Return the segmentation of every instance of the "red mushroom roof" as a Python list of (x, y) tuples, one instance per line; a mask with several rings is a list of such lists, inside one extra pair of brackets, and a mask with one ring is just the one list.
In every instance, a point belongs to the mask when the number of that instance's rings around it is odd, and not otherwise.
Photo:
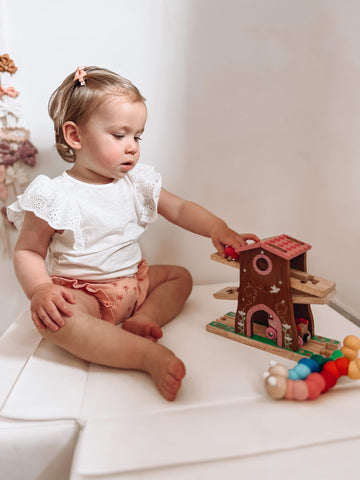
[(261, 247), (266, 250), (287, 260), (291, 260), (299, 255), (304, 253), (310, 249), (311, 249), (311, 245), (291, 237), (285, 234), (273, 237), (255, 243), (249, 244), (241, 248), (239, 252), (251, 249)]

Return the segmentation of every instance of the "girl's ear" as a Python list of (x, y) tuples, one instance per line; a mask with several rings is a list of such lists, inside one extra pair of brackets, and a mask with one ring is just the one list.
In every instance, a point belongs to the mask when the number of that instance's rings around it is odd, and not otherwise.
[(72, 149), (77, 150), (81, 149), (82, 147), (80, 139), (78, 126), (73, 122), (69, 121), (65, 122), (62, 128), (63, 130), (63, 134), (66, 142)]

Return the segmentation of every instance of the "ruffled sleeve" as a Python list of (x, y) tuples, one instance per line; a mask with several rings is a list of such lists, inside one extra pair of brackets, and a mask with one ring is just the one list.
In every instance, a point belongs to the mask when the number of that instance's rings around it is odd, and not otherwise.
[(26, 211), (32, 212), (38, 217), (47, 222), (50, 226), (56, 230), (69, 230), (73, 232), (74, 236), (74, 248), (77, 249), (83, 248), (84, 243), (80, 226), (80, 217), (77, 204), (71, 201), (67, 192), (62, 189), (62, 184), (44, 175), (38, 175), (26, 189), (22, 195), (18, 196), (16, 201), (7, 208), (7, 214), (10, 221), (13, 222), (19, 231), (22, 227)]
[(161, 188), (161, 176), (152, 166), (145, 164), (137, 164), (135, 168), (130, 172), (128, 173), (128, 177), (135, 190), (137, 213), (138, 211), (139, 220), (144, 224), (153, 223), (157, 217), (157, 209)]

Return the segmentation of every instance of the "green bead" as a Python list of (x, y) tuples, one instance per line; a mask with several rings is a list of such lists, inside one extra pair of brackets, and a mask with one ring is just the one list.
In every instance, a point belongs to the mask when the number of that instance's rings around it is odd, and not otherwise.
[(317, 354), (315, 354), (310, 357), (310, 358), (318, 363), (321, 371), (323, 365), (329, 360), (327, 359), (321, 355)]
[(337, 349), (339, 350), (335, 350), (332, 354), (330, 358), (332, 360), (336, 360), (336, 359), (344, 356), (341, 351), (341, 350)]

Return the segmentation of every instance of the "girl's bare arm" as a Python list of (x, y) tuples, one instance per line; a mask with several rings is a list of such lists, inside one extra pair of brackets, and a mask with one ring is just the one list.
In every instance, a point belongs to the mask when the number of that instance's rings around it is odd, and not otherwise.
[(42, 329), (48, 327), (54, 331), (65, 324), (60, 312), (70, 317), (72, 313), (68, 303), (75, 303), (75, 298), (67, 289), (53, 284), (46, 268), (45, 261), (49, 242), (55, 230), (50, 227), (46, 222), (37, 217), (31, 212), (26, 212), (24, 223), (17, 242), (14, 253), (14, 264), (17, 277), (26, 295), (31, 301), (31, 310), (32, 318), (37, 328)]
[(225, 257), (224, 248), (225, 245), (231, 245), (236, 251), (247, 243), (247, 240), (259, 241), (258, 237), (252, 233), (239, 234), (228, 227), (225, 222), (198, 204), (183, 199), (163, 189), (162, 188), (160, 195), (158, 206), (158, 212), (168, 220), (173, 223), (187, 230), (200, 235), (211, 238), (214, 245), (221, 255)]

